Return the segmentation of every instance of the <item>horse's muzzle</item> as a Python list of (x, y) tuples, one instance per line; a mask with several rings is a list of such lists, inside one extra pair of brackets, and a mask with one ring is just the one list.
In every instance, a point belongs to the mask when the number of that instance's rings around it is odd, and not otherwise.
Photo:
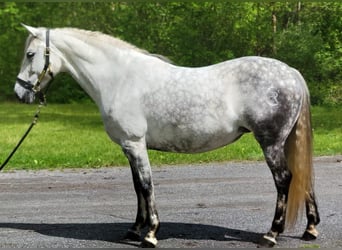
[(16, 96), (18, 100), (24, 103), (30, 104), (34, 102), (35, 98), (35, 94), (34, 91), (23, 88), (20, 84), (16, 83), (15, 86), (14, 91)]

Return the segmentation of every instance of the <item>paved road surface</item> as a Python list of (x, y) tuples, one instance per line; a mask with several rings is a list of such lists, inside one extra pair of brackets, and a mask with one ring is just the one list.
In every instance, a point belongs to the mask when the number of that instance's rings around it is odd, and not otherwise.
[[(122, 248), (138, 246), (136, 242), (121, 243), (120, 240), (135, 218), (136, 201), (129, 168), (103, 168), (92, 170), (40, 171), (36, 172), (18, 171), (0, 174), (0, 247), (5, 248), (15, 247), (48, 248), (72, 247), (77, 248), (118, 247)], [(196, 247), (209, 247), (244, 248), (253, 247), (261, 235), (269, 229), (273, 217), (276, 193), (270, 172), (263, 162), (249, 163), (230, 163), (169, 167), (157, 167), (153, 168), (157, 203), (162, 224), (159, 234), (159, 247), (181, 247), (185, 248)], [(305, 220), (301, 220), (293, 232), (286, 231), (278, 240), (278, 247), (292, 247), (315, 246), (336, 248), (342, 246), (342, 156), (328, 158), (315, 159), (316, 183), (316, 191), (319, 204), (322, 222), (318, 228), (321, 233), (319, 239), (311, 243), (304, 242), (299, 239), (305, 228)]]

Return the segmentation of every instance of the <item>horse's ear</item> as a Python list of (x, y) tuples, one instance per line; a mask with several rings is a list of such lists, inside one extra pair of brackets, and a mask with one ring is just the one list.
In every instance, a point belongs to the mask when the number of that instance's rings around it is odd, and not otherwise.
[(29, 33), (35, 37), (38, 37), (40, 33), (40, 31), (36, 28), (26, 25), (22, 23), (21, 24)]

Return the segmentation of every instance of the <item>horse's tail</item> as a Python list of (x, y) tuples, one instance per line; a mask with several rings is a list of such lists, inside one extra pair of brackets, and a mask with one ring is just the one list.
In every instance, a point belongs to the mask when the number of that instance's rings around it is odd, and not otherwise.
[(302, 105), (299, 116), (286, 142), (286, 153), (287, 163), (292, 175), (289, 191), (286, 220), (286, 225), (289, 227), (293, 227), (297, 220), (298, 216), (302, 214), (306, 199), (311, 199), (309, 195), (313, 187), (313, 171), (312, 154), (313, 150), (312, 145), (312, 137), (310, 105), (309, 94), (307, 88), (305, 88)]

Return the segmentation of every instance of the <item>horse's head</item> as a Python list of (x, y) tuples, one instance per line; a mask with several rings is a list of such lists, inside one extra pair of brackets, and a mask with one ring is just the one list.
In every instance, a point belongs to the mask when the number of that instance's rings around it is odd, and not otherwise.
[(50, 43), (49, 30), (44, 28), (34, 28), (29, 26), (23, 25), (30, 33), (30, 35), (27, 39), (25, 49), (25, 55), (15, 85), (14, 90), (20, 101), (27, 103), (32, 103), (37, 95), (42, 103), (44, 100), (44, 96), (42, 90), (47, 87), (48, 83), (53, 79), (53, 74), (59, 70), (60, 64), (59, 60), (50, 51)]

